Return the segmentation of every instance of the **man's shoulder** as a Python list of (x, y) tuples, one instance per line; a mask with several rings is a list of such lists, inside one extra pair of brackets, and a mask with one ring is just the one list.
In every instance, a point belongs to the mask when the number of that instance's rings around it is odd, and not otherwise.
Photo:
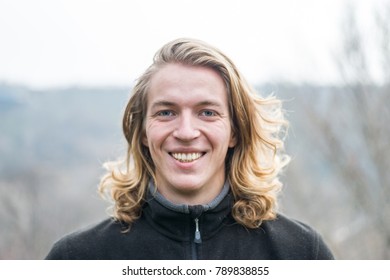
[(111, 218), (108, 218), (101, 221), (78, 230), (66, 235), (61, 239), (65, 240), (69, 240), (76, 241), (80, 240), (84, 242), (88, 240), (92, 235), (96, 239), (110, 238), (121, 233), (126, 228), (121, 223)]
[(286, 216), (282, 214), (278, 214), (275, 220), (267, 221), (262, 224), (261, 229), (264, 230), (270, 241), (283, 255), (282, 259), (332, 259), (333, 256), (322, 237), (317, 231), (307, 224), (295, 219)]
[(97, 249), (97, 244), (109, 244), (118, 238), (123, 232), (124, 228), (122, 224), (111, 218), (107, 218), (102, 221), (76, 231), (67, 234), (55, 242), (51, 250), (45, 259), (62, 259), (89, 258), (87, 254), (93, 254)]
[(274, 231), (280, 233), (286, 232), (290, 233), (287, 235), (291, 236), (292, 234), (296, 234), (306, 236), (312, 236), (317, 234), (317, 233), (312, 227), (305, 223), (287, 216), (279, 213), (274, 220), (266, 221), (264, 222), (264, 226), (270, 231)]

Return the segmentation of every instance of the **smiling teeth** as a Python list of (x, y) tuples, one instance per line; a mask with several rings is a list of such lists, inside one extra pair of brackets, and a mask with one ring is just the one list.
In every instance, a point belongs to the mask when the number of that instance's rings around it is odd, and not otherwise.
[(195, 160), (201, 157), (203, 155), (200, 153), (172, 153), (172, 156), (177, 160), (181, 162), (190, 162)]

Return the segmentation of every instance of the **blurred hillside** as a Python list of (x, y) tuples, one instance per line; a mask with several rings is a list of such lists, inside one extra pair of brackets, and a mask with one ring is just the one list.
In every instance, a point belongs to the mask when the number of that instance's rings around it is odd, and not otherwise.
[[(100, 199), (96, 191), (100, 176), (104, 173), (102, 163), (124, 154), (125, 145), (121, 130), (121, 117), (131, 89), (119, 88), (72, 88), (41, 91), (34, 91), (21, 87), (2, 84), (0, 88), (0, 225), (0, 259), (43, 259), (54, 241), (65, 234), (96, 222), (106, 217), (106, 203)], [(293, 159), (282, 178), (284, 185), (281, 201), (281, 211), (291, 217), (307, 222), (322, 234), (338, 258), (345, 259), (378, 259), (389, 258), (390, 232), (388, 217), (390, 213), (389, 162), (388, 130), (390, 92), (385, 86), (367, 88), (363, 93), (348, 87), (341, 88), (300, 85), (273, 84), (260, 87), (259, 91), (265, 94), (273, 93), (284, 101), (284, 106), (291, 125), (286, 149)]]
[(42, 258), (54, 239), (67, 232), (105, 216), (105, 206), (96, 193), (96, 186), (102, 173), (101, 163), (109, 159), (113, 159), (123, 148), (121, 144), (122, 139), (120, 130), (122, 109), (129, 90), (125, 89), (68, 89), (37, 92), (25, 88), (2, 85), (0, 89), (0, 217), (2, 228), (0, 242), (0, 258), (34, 258)]

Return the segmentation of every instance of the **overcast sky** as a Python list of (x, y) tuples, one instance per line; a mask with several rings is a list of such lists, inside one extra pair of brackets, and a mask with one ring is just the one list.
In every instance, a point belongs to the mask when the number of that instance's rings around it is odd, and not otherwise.
[[(151, 62), (153, 54), (166, 42), (179, 37), (192, 37), (204, 40), (214, 45), (230, 56), (251, 83), (274, 82), (278, 80), (297, 82), (315, 82), (324, 83), (337, 81), (338, 74), (335, 70), (333, 55), (339, 46), (341, 19), (344, 14), (345, 0), (160, 0), (20, 0), (0, 0), (0, 82), (19, 83), (38, 88), (73, 85), (87, 85), (91, 86), (110, 85), (127, 86), (133, 82)], [(352, 2), (363, 2), (363, 0), (353, 0)]]

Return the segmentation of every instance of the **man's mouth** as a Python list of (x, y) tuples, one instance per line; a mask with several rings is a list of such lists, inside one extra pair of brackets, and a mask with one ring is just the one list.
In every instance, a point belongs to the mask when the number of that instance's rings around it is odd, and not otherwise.
[(198, 153), (170, 153), (171, 156), (177, 160), (181, 162), (191, 162), (196, 160), (203, 156), (206, 153), (200, 153), (196, 152)]

